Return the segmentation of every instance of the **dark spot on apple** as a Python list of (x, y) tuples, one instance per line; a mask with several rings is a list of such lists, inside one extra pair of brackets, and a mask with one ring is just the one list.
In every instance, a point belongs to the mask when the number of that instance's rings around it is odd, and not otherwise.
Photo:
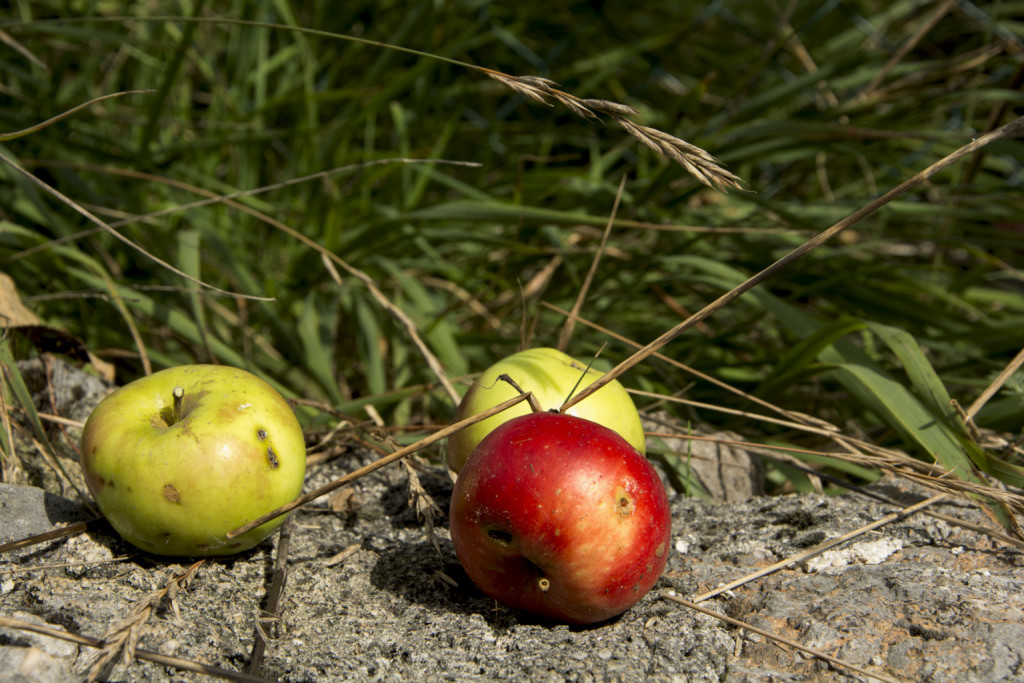
[(266, 439), (268, 435), (266, 431), (266, 430), (262, 429), (262, 428), (257, 431), (257, 435), (258, 439), (262, 441)]
[(279, 467), (279, 462), (277, 457), (272, 448), (268, 446), (267, 450), (267, 454), (268, 460), (272, 468), (275, 469)]
[(623, 489), (619, 489), (616, 493), (616, 503), (615, 501), (616, 513), (621, 517), (627, 517), (631, 515), (633, 511), (633, 500), (627, 495)]
[(511, 543), (513, 538), (512, 534), (506, 531), (499, 529), (488, 529), (487, 532), (488, 537), (498, 542), (506, 545)]
[(172, 503), (180, 503), (180, 492), (171, 484), (165, 484), (163, 488), (163, 495), (166, 500)]

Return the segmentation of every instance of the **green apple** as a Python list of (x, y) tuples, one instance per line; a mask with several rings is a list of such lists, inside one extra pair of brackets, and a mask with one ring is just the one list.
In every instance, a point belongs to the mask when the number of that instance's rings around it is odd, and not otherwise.
[(81, 463), (87, 483), (102, 513), (125, 540), (150, 553), (173, 556), (231, 555), (251, 547), (266, 538), (286, 519), (282, 516), (231, 540), (226, 533), (293, 500), (301, 492), (305, 475), (305, 445), (302, 430), (290, 406), (273, 387), (249, 372), (228, 366), (190, 365), (167, 369), (129, 383), (104, 399), (89, 416), (82, 434)]
[[(593, 369), (555, 348), (538, 347), (516, 353), (490, 366), (470, 388), (458, 406), (455, 421), (473, 416), (517, 395), (517, 389), (498, 378), (506, 374), (524, 391), (532, 392), (543, 410), (558, 410), (574, 389), (578, 392), (601, 377), (603, 373)], [(616, 379), (569, 409), (566, 413), (596, 422), (618, 433), (641, 454), (645, 454), (645, 437), (639, 414), (629, 394)], [(533, 412), (525, 401), (450, 436), (447, 445), (448, 466), (457, 474), (479, 442), (496, 427), (515, 417)]]

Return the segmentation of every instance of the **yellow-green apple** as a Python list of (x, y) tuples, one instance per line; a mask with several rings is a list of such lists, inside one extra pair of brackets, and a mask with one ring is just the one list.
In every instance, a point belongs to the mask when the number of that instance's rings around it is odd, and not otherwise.
[(450, 532), (458, 559), (473, 582), (491, 597), (508, 606), (568, 623), (595, 623), (623, 613), (642, 598), (657, 581), (667, 561), (671, 534), (671, 516), (665, 487), (651, 464), (620, 435), (596, 423), (570, 415), (542, 412), (512, 418), (489, 433), (470, 456), (457, 479), (450, 506)]
[[(542, 410), (558, 410), (575, 388), (577, 392), (600, 378), (604, 374), (579, 362), (570, 356), (554, 348), (540, 347), (525, 350), (511, 355), (489, 367), (470, 388), (461, 401), (456, 412), (455, 421), (467, 419), (519, 394), (512, 385), (499, 379), (500, 375), (508, 375), (524, 391), (532, 392)], [(639, 414), (629, 394), (616, 379), (569, 409), (566, 413), (597, 422), (619, 433), (641, 453), (645, 454), (645, 437)], [(514, 417), (531, 412), (531, 408), (524, 402), (453, 434), (447, 441), (447, 465), (457, 474), (480, 441), (497, 426)]]
[(272, 386), (254, 375), (238, 368), (212, 365), (187, 365), (164, 370), (127, 384), (105, 398), (89, 416), (82, 435), (81, 462), (87, 483), (102, 513), (123, 538), (143, 550), (160, 555), (183, 556), (229, 555), (250, 548), (271, 534), (284, 520), (283, 516), (230, 540), (226, 533), (294, 499), (301, 492), (305, 474), (305, 446), (302, 430), (290, 406)]

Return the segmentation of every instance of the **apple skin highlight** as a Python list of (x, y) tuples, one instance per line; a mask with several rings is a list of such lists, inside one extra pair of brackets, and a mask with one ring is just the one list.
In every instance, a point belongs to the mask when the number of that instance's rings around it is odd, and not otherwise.
[[(240, 552), (263, 540), (285, 520), (283, 516), (234, 539), (227, 539), (227, 532), (294, 499), (301, 492), (305, 474), (305, 445), (301, 427), (287, 402), (270, 385), (248, 372), (227, 366), (195, 365), (170, 368), (128, 384), (106, 397), (89, 416), (82, 435), (81, 464), (88, 487), (105, 517), (123, 538), (144, 551), (167, 556), (227, 555)], [(173, 392), (178, 385), (185, 390), (176, 417)]]
[(458, 557), (467, 574), (481, 590), (505, 605), (563, 622), (583, 624), (601, 622), (624, 612), (642, 598), (657, 582), (667, 561), (671, 535), (671, 517), (666, 490), (653, 466), (617, 433), (589, 420), (555, 413), (538, 413), (511, 419), (487, 435), (466, 463), (455, 485), (450, 510), (451, 537)]

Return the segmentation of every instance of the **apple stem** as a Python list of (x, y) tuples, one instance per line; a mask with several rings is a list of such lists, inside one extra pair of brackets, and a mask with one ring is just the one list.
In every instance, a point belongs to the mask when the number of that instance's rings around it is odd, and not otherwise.
[(520, 395), (525, 395), (532, 411), (535, 413), (545, 412), (537, 399), (532, 392), (526, 392), (507, 374), (500, 374), (497, 379), (505, 382), (512, 386)]
[(176, 423), (181, 420), (181, 411), (184, 395), (184, 391), (183, 387), (179, 385), (180, 386), (175, 386), (172, 392), (173, 398), (173, 407), (172, 412), (173, 422)]

